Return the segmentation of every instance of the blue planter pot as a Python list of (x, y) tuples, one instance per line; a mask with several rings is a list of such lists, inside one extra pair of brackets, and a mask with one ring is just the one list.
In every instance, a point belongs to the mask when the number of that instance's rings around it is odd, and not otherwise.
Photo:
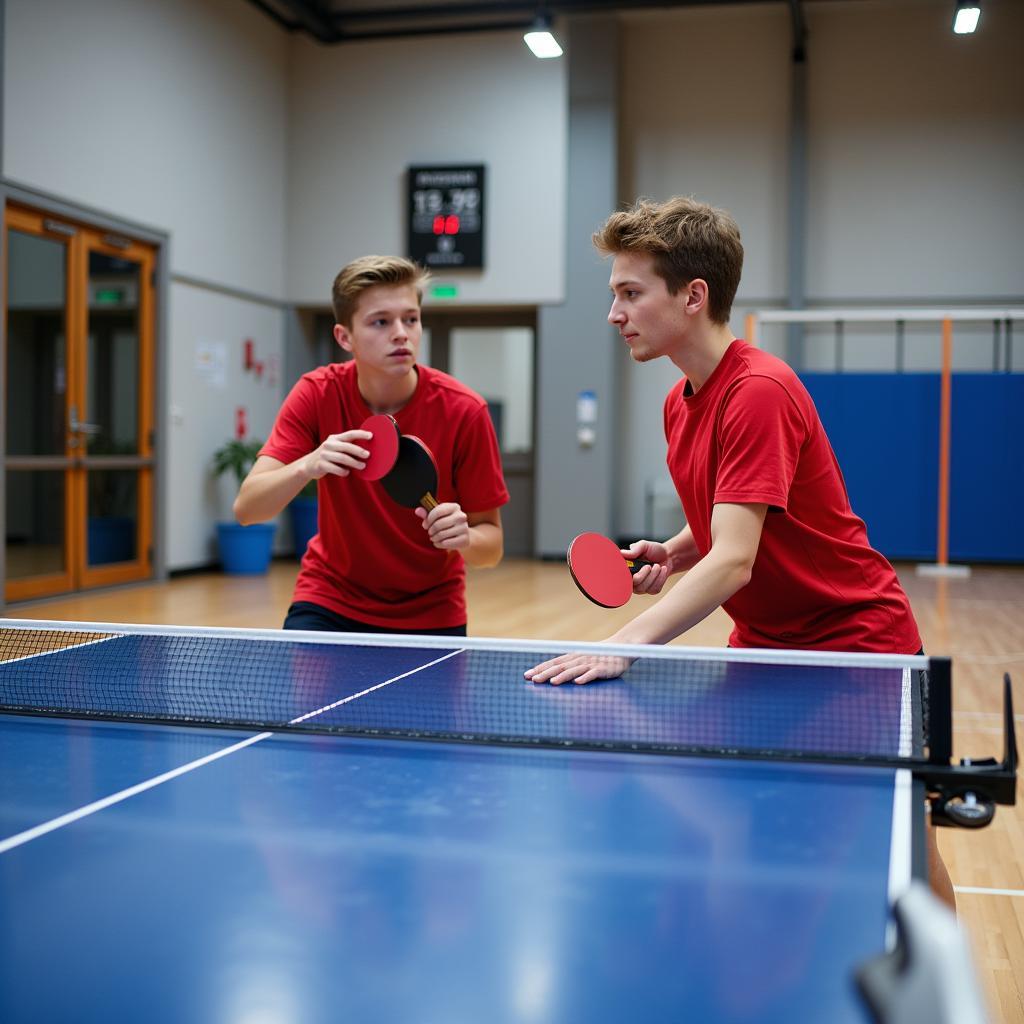
[(296, 558), (302, 559), (309, 541), (318, 531), (318, 503), (317, 498), (300, 498), (293, 499), (289, 506)]
[(272, 551), (272, 546), (276, 525), (272, 523), (264, 523), (245, 526), (235, 523), (217, 523), (218, 542), (222, 567), (225, 572), (231, 574), (262, 574), (268, 570)]

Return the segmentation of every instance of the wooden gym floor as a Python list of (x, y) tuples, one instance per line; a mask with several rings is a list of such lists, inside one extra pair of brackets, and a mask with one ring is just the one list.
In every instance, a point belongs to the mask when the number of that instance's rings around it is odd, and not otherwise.
[[(976, 567), (967, 580), (916, 576), (912, 565), (897, 567), (917, 614), (927, 652), (952, 655), (955, 700), (954, 739), (956, 757), (1001, 757), (1001, 683), (1004, 671), (1014, 677), (1018, 707), (1024, 712), (1024, 567)], [(998, 809), (993, 825), (980, 832), (940, 829), (939, 844), (957, 890), (958, 912), (970, 935), (980, 977), (994, 1022), (1024, 1024), (1024, 805)], [(15, 618), (272, 628), (280, 626), (289, 602), (297, 563), (277, 560), (266, 577), (232, 577), (216, 573), (186, 575), (162, 584), (146, 584), (8, 607), (5, 615)], [(635, 612), (635, 605), (609, 612), (595, 608), (578, 595), (562, 563), (509, 559), (496, 569), (469, 572), (470, 633), (480, 636), (589, 640), (603, 639)], [(721, 609), (676, 642), (702, 646), (724, 646), (731, 624)], [(1024, 738), (1024, 714), (1016, 713), (1017, 727)]]

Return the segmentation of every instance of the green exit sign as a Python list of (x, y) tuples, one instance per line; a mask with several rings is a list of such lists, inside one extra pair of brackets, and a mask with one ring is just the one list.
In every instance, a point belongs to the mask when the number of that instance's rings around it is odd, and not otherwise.
[(96, 304), (121, 304), (124, 300), (125, 293), (122, 289), (109, 288), (96, 290), (94, 294), (94, 300)]
[(439, 284), (431, 287), (431, 294), (433, 298), (449, 299), (456, 298), (458, 294), (458, 286), (454, 284)]

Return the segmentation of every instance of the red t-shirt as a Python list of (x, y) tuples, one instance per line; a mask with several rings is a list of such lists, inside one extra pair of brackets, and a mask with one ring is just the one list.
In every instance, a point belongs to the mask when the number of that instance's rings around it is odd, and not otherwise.
[[(434, 548), (414, 511), (396, 504), (378, 483), (361, 479), (357, 471), (343, 477), (328, 475), (319, 480), (318, 532), (309, 543), (295, 586), (294, 601), (310, 601), (355, 620), (400, 630), (442, 628), (466, 624), (465, 564), (461, 555)], [(508, 501), (497, 441), (485, 400), (452, 377), (429, 367), (417, 366), (419, 380), (412, 398), (395, 416), (402, 432), (422, 438), (436, 458), (439, 478), (437, 502), (457, 501), (467, 514), (498, 508)], [(315, 450), (328, 435), (358, 428), (371, 413), (358, 389), (355, 362), (329, 364), (301, 377), (279, 411), (271, 436), (260, 452), (287, 464)]]
[(736, 624), (729, 643), (741, 647), (777, 647), (915, 654), (922, 646), (909, 602), (890, 563), (869, 545), (864, 522), (852, 512), (842, 475), (811, 398), (793, 370), (780, 359), (736, 339), (703, 386), (695, 394), (684, 377), (670, 392), (663, 407), (669, 468), (699, 552), (706, 554), (711, 548), (711, 517), (715, 503), (769, 504), (750, 582), (722, 605)]

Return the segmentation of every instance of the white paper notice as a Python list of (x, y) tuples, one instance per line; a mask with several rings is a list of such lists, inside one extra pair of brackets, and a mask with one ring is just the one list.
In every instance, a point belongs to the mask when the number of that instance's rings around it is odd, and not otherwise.
[(222, 390), (226, 388), (227, 380), (227, 347), (224, 342), (206, 341), (199, 341), (196, 346), (195, 370), (198, 380), (205, 382), (208, 387)]

